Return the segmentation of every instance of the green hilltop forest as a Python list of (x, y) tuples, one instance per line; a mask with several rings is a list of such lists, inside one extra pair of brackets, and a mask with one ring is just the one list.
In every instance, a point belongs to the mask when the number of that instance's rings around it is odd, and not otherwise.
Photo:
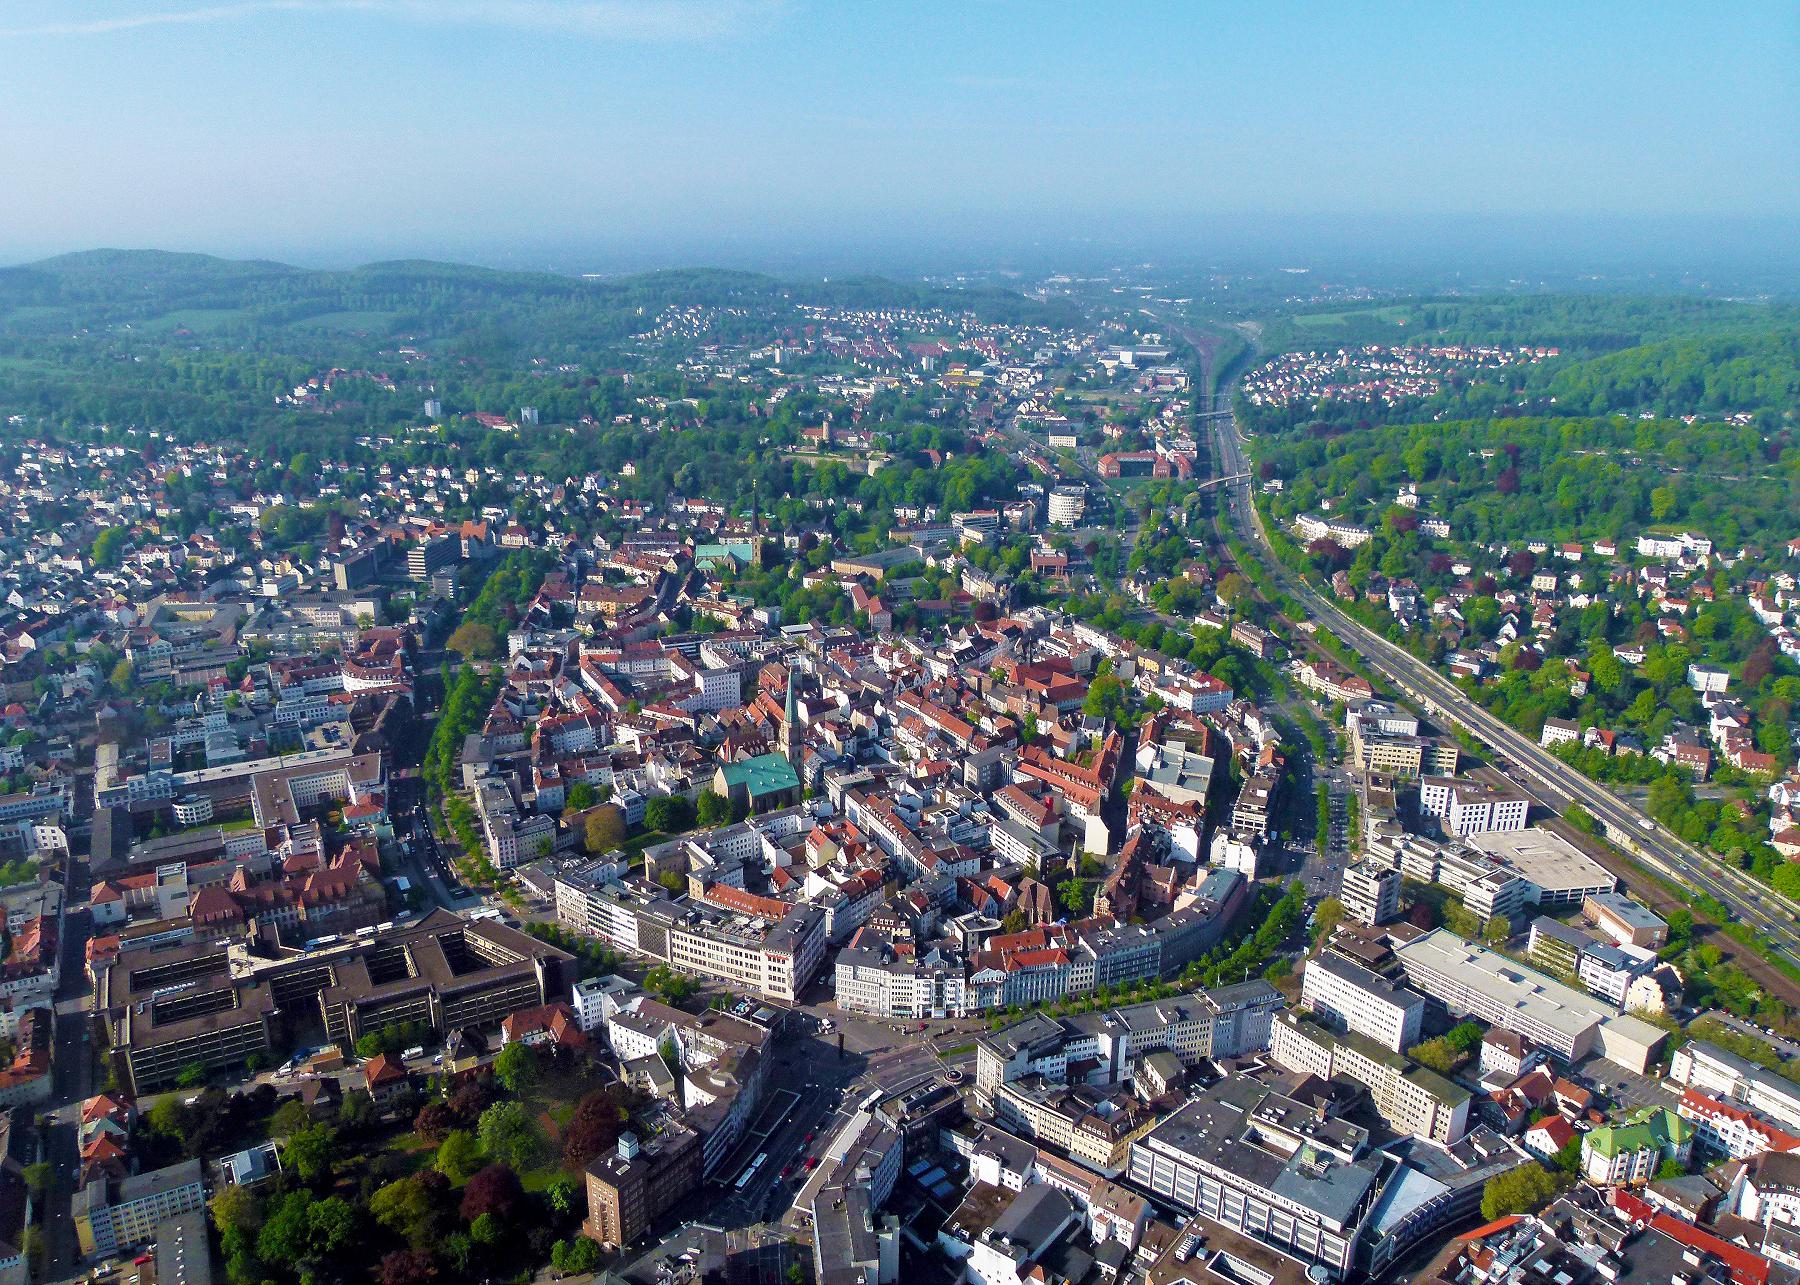
[(1515, 416), (1640, 414), (1668, 417), (1751, 412), (1772, 424), (1800, 403), (1800, 307), (1787, 303), (1744, 302), (1679, 296), (1523, 294), (1467, 299), (1436, 299), (1333, 312), (1288, 312), (1266, 324), (1259, 343), (1262, 352), (1331, 350), (1368, 345), (1475, 344), (1558, 348), (1561, 356), (1539, 363), (1478, 372), (1452, 381), (1435, 396), (1389, 406), (1374, 404), (1239, 408), (1255, 431), (1278, 433), (1321, 422), (1345, 428), (1385, 423)]
[[(621, 360), (621, 350), (669, 307), (728, 308), (709, 333), (726, 342), (772, 336), (800, 321), (800, 304), (854, 308), (938, 308), (998, 323), (1063, 325), (1075, 319), (1071, 304), (1042, 304), (1001, 288), (949, 289), (869, 277), (790, 282), (755, 273), (707, 269), (667, 271), (603, 280), (418, 261), (379, 263), (339, 272), (163, 252), (102, 250), (0, 270), (0, 412), (74, 432), (98, 423), (143, 425), (195, 437), (255, 441), (272, 432), (297, 445), (341, 445), (354, 431), (391, 427), (416, 419), (420, 402), (348, 380), (333, 395), (342, 405), (328, 422), (278, 406), (275, 395), (330, 367), (379, 369), (401, 379), (400, 346), (423, 353), (404, 372), (432, 384), (449, 406), (507, 410), (527, 401), (562, 422), (613, 411), (607, 398), (589, 395)], [(679, 398), (686, 390), (674, 386), (655, 390)]]

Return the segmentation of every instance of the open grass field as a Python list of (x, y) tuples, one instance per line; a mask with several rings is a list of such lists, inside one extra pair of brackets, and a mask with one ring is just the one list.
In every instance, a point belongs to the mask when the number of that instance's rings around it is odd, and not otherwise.
[(1394, 326), (1410, 324), (1414, 311), (1407, 305), (1393, 305), (1379, 308), (1343, 310), (1332, 312), (1298, 314), (1289, 319), (1296, 332), (1303, 333), (1372, 323)]

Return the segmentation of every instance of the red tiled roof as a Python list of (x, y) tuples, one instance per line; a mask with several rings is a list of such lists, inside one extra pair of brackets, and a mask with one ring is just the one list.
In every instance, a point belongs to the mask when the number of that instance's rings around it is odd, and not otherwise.
[(409, 1074), (404, 1065), (400, 1060), (384, 1052), (370, 1059), (363, 1067), (367, 1084), (371, 1089), (387, 1084), (406, 1080)]

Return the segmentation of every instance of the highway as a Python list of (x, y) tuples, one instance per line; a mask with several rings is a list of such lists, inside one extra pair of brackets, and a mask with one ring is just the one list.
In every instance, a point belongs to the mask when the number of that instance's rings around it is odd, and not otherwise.
[(1311, 613), (1312, 623), (1327, 629), (1356, 650), (1370, 667), (1436, 718), (1464, 729), (1504, 757), (1498, 766), (1539, 803), (1559, 813), (1576, 801), (1604, 825), (1607, 836), (1670, 881), (1711, 895), (1727, 907), (1733, 919), (1753, 927), (1775, 952), (1800, 965), (1800, 933), (1795, 933), (1795, 906), (1743, 872), (1720, 864), (1674, 836), (1598, 784), (1586, 778), (1474, 702), (1456, 686), (1409, 653), (1361, 625), (1292, 574), (1276, 559), (1254, 504), (1243, 439), (1235, 417), (1208, 415), (1217, 452), (1216, 470), (1227, 482), (1230, 521), (1255, 551), (1277, 585)]

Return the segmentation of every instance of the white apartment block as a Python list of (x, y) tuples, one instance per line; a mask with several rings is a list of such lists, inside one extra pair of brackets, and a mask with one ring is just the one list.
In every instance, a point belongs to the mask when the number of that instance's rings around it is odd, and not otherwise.
[(72, 1208), (83, 1253), (90, 1255), (110, 1254), (153, 1240), (160, 1221), (203, 1207), (205, 1198), (200, 1161), (189, 1160), (166, 1168), (131, 1176), (113, 1183), (103, 1175), (92, 1180), (76, 1193)]
[(1591, 1134), (1583, 1134), (1581, 1150), (1582, 1175), (1587, 1181), (1600, 1186), (1632, 1185), (1641, 1186), (1654, 1177), (1662, 1159), (1660, 1149), (1652, 1145), (1609, 1152), (1594, 1147)]
[(1085, 508), (1085, 489), (1069, 487), (1058, 487), (1051, 491), (1048, 498), (1048, 520), (1054, 526), (1073, 527), (1079, 523)]
[(1488, 832), (1514, 832), (1526, 829), (1529, 802), (1523, 795), (1444, 777), (1425, 777), (1420, 780), (1419, 797), (1421, 814), (1439, 819), (1446, 833), (1459, 837)]
[(1669, 560), (1680, 558), (1686, 555), (1705, 557), (1711, 554), (1713, 546), (1710, 538), (1686, 532), (1670, 533), (1643, 533), (1636, 540), (1637, 556)]

